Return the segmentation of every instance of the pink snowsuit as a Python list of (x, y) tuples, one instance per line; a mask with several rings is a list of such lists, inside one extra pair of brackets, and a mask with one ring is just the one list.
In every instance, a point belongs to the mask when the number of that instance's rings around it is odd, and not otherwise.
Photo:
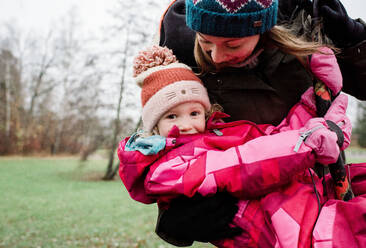
[[(279, 126), (259, 125), (246, 121), (239, 121), (228, 123), (215, 123), (212, 118), (207, 124), (207, 131), (203, 134), (181, 136), (173, 131), (168, 138), (166, 148), (155, 155), (145, 156), (137, 151), (125, 151), (125, 145), (128, 139), (121, 141), (118, 150), (120, 165), (119, 174), (131, 197), (136, 200), (148, 204), (157, 202), (162, 207), (169, 207), (170, 200), (181, 195), (191, 197), (197, 193), (205, 196), (214, 194), (218, 191), (226, 191), (239, 198), (239, 210), (233, 221), (233, 225), (238, 226), (243, 230), (242, 234), (231, 239), (212, 241), (219, 247), (309, 247), (345, 247), (354, 247), (366, 245), (366, 183), (361, 178), (366, 175), (366, 165), (350, 166), (351, 178), (357, 178), (354, 193), (359, 196), (348, 202), (332, 201), (331, 179), (327, 178), (327, 197), (323, 196), (323, 187), (319, 178), (309, 169), (315, 165), (316, 156), (312, 149), (305, 145), (301, 145), (294, 151), (302, 131), (308, 131), (302, 127), (312, 118), (316, 116), (314, 107), (310, 103), (310, 93), (306, 92), (299, 103), (292, 108), (288, 116)], [(337, 78), (328, 73), (323, 73), (325, 79)], [(349, 145), (349, 137), (345, 137), (345, 146)], [(358, 220), (353, 222), (350, 213)], [(314, 193), (314, 186), (319, 194)], [(222, 135), (218, 136), (219, 131)]]
[[(120, 143), (118, 154), (121, 162), (119, 174), (133, 199), (147, 204), (157, 202), (161, 207), (168, 206), (170, 199), (180, 195), (193, 196), (196, 192), (205, 196), (221, 191), (227, 191), (240, 198), (238, 211), (232, 223), (243, 229), (243, 234), (231, 239), (220, 240), (212, 243), (220, 247), (312, 247), (340, 247), (346, 242), (353, 245), (346, 247), (355, 247), (366, 242), (364, 234), (366, 230), (366, 182), (359, 181), (359, 186), (355, 193), (359, 196), (349, 202), (343, 202), (336, 200), (327, 200), (332, 197), (331, 179), (327, 178), (328, 197), (324, 197), (321, 181), (317, 176), (313, 175), (320, 203), (323, 207), (319, 215), (319, 208), (310, 172), (306, 170), (314, 165), (315, 157), (312, 150), (303, 145), (296, 154), (293, 149), (298, 139), (298, 130), (267, 136), (263, 130), (268, 130), (268, 126), (260, 126), (244, 121), (214, 124), (209, 122), (207, 133), (188, 136), (169, 137), (166, 149), (157, 155), (145, 156), (136, 151), (124, 151), (125, 140)], [(366, 175), (366, 165), (359, 165), (355, 168), (351, 167), (351, 177), (361, 177)], [(287, 119), (302, 122), (305, 112), (299, 116), (292, 116)], [(288, 144), (288, 151), (276, 149), (276, 144)], [(300, 113), (303, 106), (299, 104), (295, 113)], [(216, 129), (224, 134), (219, 136), (212, 132)], [(269, 154), (264, 146), (272, 146)], [(352, 214), (359, 221), (352, 221)], [(348, 227), (344, 229), (342, 224), (346, 223)], [(268, 138), (276, 137), (269, 142)]]

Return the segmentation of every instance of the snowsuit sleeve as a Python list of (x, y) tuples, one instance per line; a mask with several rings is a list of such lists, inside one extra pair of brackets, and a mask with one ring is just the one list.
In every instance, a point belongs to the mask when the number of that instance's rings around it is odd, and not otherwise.
[(126, 151), (126, 144), (129, 140), (129, 136), (119, 143), (119, 146), (117, 151), (120, 162), (119, 169), (119, 173), (120, 177), (131, 197), (135, 200), (143, 203), (148, 204), (156, 202), (154, 198), (149, 197), (146, 193), (144, 187), (144, 180), (150, 165), (154, 163), (158, 159), (163, 156), (163, 154), (170, 150), (174, 145), (172, 142), (173, 139), (166, 139), (166, 144), (165, 149), (154, 155), (144, 155), (140, 152), (136, 150), (134, 151)]
[(145, 181), (145, 187), (147, 195), (151, 197), (159, 197), (163, 200), (168, 200), (172, 197), (183, 194), (191, 198), (197, 192), (205, 196), (216, 193), (218, 191), (227, 191), (238, 197), (245, 198), (251, 198), (264, 195), (289, 182), (292, 176), (305, 169), (313, 166), (315, 162), (315, 156), (311, 149), (303, 144), (298, 152), (294, 152), (294, 147), (299, 138), (299, 130), (295, 130), (272, 135), (259, 137), (244, 144), (232, 147), (226, 150), (211, 149), (219, 142), (219, 137), (205, 137), (199, 146), (186, 147), (185, 149), (174, 149), (156, 162), (151, 166)]

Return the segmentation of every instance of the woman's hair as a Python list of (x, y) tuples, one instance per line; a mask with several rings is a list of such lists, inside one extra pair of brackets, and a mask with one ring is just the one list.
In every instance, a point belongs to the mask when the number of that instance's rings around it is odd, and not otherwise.
[[(312, 41), (307, 41), (305, 37), (299, 37), (299, 38), (294, 35), (295, 30), (290, 29), (283, 25), (277, 25), (262, 35), (258, 44), (259, 46), (266, 47), (276, 47), (285, 53), (293, 55), (296, 57), (305, 65), (307, 56), (314, 53), (318, 53), (320, 48), (325, 46), (322, 42)], [(194, 52), (194, 56), (198, 65), (201, 70), (199, 74), (201, 75), (209, 72), (213, 72), (217, 70), (214, 63), (211, 58), (209, 54), (202, 49), (199, 44), (197, 36), (195, 40)], [(331, 45), (326, 45), (331, 48), (334, 49)]]
[(303, 39), (309, 41), (316, 41), (337, 51), (340, 51), (335, 48), (333, 43), (329, 37), (328, 38), (323, 29), (323, 22), (322, 18), (314, 18), (309, 14), (307, 10), (302, 9), (294, 18), (285, 23), (286, 27), (294, 34), (301, 37)]

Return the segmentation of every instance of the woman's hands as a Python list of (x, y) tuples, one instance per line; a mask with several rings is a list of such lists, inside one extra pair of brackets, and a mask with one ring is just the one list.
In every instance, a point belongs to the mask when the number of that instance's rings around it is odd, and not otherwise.
[(340, 47), (352, 46), (366, 39), (366, 30), (364, 25), (356, 21), (349, 17), (342, 3), (338, 0), (317, 0), (318, 6), (314, 7), (318, 9), (320, 17), (323, 17), (324, 29), (325, 33), (331, 38), (334, 43)]
[(172, 201), (169, 209), (163, 210), (160, 214), (156, 229), (156, 233), (167, 242), (179, 246), (187, 246), (191, 245), (193, 241), (207, 242), (224, 238), (232, 237), (240, 234), (243, 231), (237, 227), (231, 227), (230, 224), (238, 210), (238, 206), (237, 205), (238, 199), (225, 192), (220, 192), (210, 197), (203, 197), (197, 193), (193, 198), (184, 197), (180, 197)]

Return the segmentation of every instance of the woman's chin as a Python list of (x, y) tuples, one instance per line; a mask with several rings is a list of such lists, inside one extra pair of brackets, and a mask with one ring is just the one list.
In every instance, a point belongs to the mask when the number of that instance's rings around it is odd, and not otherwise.
[(238, 68), (245, 66), (247, 64), (244, 62), (240, 62), (242, 63), (236, 63), (230, 64), (227, 66), (231, 67)]

